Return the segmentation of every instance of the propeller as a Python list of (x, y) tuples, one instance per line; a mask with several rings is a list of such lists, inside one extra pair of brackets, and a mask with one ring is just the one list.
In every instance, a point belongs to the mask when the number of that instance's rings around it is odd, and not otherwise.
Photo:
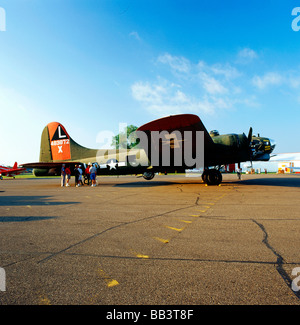
[(248, 143), (250, 144), (252, 139), (252, 127), (250, 127), (247, 139), (248, 139)]
[(248, 140), (248, 145), (250, 150), (250, 154), (249, 152), (250, 156), (251, 167), (252, 169), (252, 164), (253, 152), (250, 145), (251, 145), (252, 138), (252, 134), (253, 130), (251, 126), (248, 133), (247, 142)]

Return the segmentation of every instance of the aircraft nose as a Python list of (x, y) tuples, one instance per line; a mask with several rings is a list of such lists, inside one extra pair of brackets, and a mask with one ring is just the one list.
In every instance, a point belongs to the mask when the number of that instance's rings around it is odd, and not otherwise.
[(271, 153), (273, 151), (276, 145), (276, 144), (275, 140), (271, 139), (269, 139), (270, 143)]

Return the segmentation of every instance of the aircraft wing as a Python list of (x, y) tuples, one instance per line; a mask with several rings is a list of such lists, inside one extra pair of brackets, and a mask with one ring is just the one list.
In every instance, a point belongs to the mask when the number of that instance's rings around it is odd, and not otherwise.
[(138, 131), (162, 131), (164, 130), (169, 131), (178, 130), (182, 132), (186, 130), (195, 131), (204, 131), (204, 141), (205, 145), (209, 146), (214, 144), (209, 134), (204, 125), (198, 116), (191, 114), (181, 114), (179, 115), (169, 116), (158, 119), (143, 125), (138, 128)]
[(68, 165), (66, 164), (72, 165), (79, 164), (83, 164), (80, 162), (73, 162), (62, 161), (58, 162), (44, 162), (26, 163), (19, 166), (26, 168), (31, 168), (44, 169), (61, 167), (62, 165), (63, 164)]
[[(149, 155), (150, 162), (155, 161), (152, 156), (163, 157), (162, 151), (163, 153), (162, 145), (169, 145), (171, 150), (175, 150), (175, 148), (179, 148), (180, 150), (171, 154), (173, 156), (178, 155), (177, 159), (180, 161), (180, 155), (185, 154), (185, 148), (191, 148), (192, 154), (193, 156), (197, 156), (196, 152), (201, 147), (196, 145), (196, 135), (197, 131), (203, 132), (204, 151), (202, 155), (203, 157), (210, 157), (215, 145), (204, 125), (198, 116), (191, 114), (180, 114), (178, 115), (168, 116), (150, 122), (139, 127), (136, 131), (141, 131), (146, 133), (148, 137), (148, 148), (151, 148), (151, 155)], [(165, 131), (170, 134), (165, 135), (161, 147), (155, 139), (155, 132), (160, 132)], [(185, 131), (191, 132), (193, 139), (189, 139), (186, 135)], [(185, 161), (185, 157), (181, 157), (183, 163)], [(189, 164), (187, 168), (195, 168)], [(174, 162), (173, 160), (170, 164), (171, 166)], [(200, 158), (199, 162), (203, 158), (199, 157)], [(141, 147), (143, 147), (142, 143)]]

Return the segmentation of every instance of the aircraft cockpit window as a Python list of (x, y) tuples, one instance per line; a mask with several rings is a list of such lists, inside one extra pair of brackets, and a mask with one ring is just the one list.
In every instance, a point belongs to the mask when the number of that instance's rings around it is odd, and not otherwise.
[(213, 130), (209, 132), (209, 133), (211, 137), (215, 136), (219, 136), (219, 132), (217, 130)]

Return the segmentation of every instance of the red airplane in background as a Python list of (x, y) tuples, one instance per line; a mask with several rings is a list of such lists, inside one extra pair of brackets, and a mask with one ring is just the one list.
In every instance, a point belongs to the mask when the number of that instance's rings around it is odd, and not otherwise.
[(14, 166), (12, 168), (4, 166), (0, 166), (0, 179), (2, 179), (2, 176), (14, 177), (19, 174), (26, 170), (26, 168), (18, 168), (17, 162), (15, 162)]

